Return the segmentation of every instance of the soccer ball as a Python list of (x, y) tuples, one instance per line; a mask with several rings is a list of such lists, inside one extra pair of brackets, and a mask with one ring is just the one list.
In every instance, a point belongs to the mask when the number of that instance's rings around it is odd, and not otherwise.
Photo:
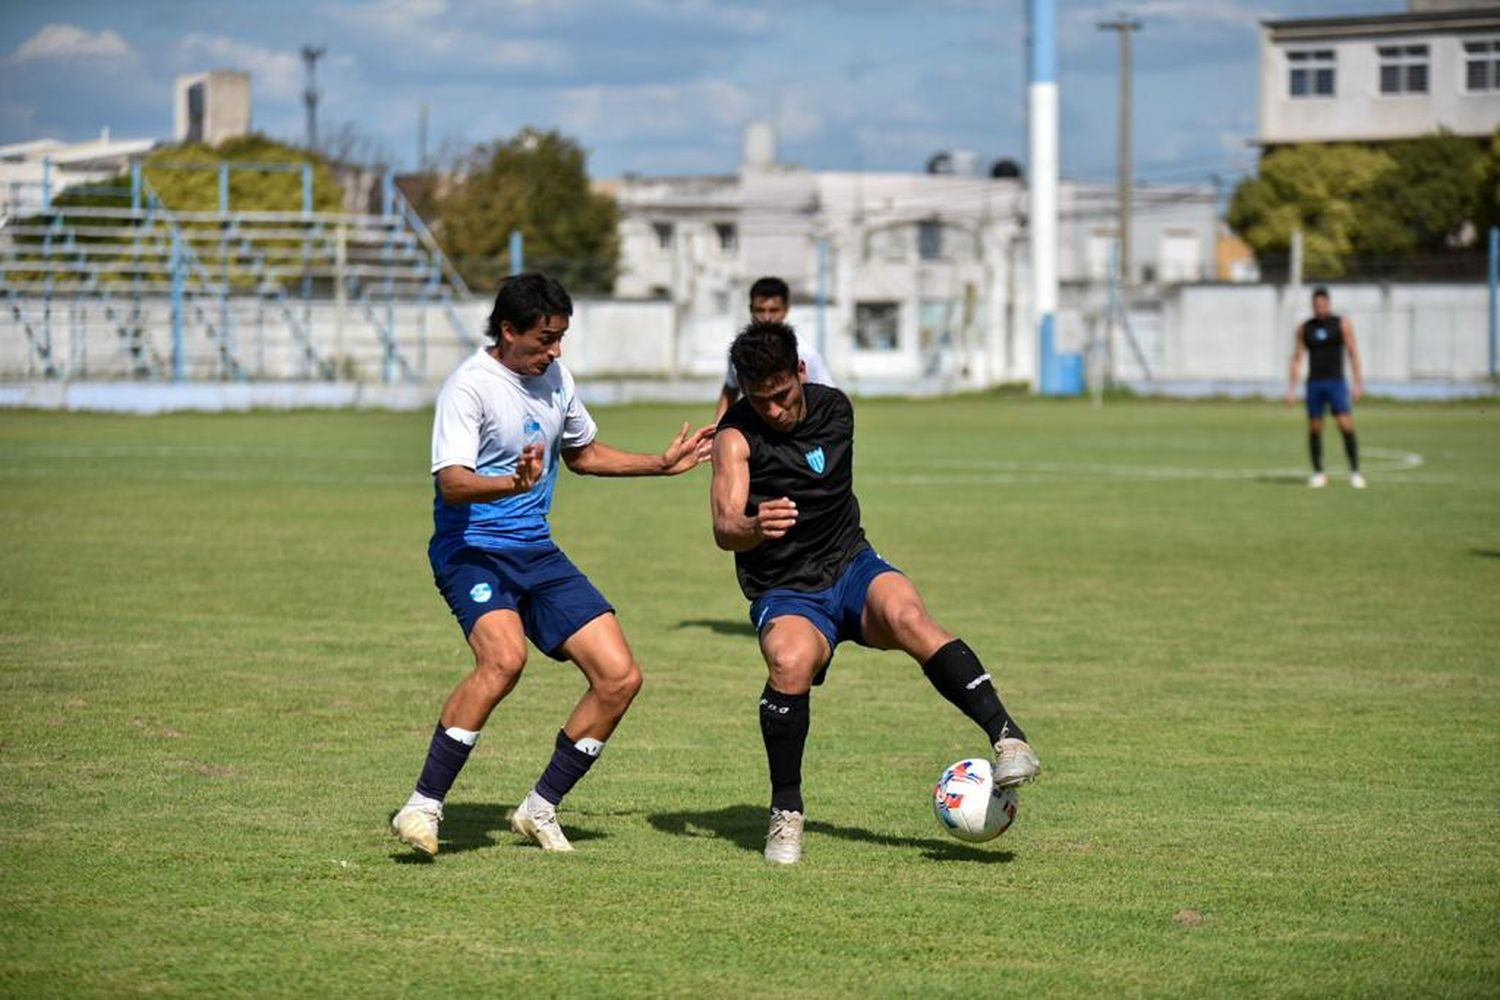
[(991, 762), (985, 759), (964, 759), (953, 764), (944, 771), (934, 789), (934, 812), (941, 827), (957, 839), (972, 843), (989, 841), (1004, 833), (1015, 820), (1019, 796), (1013, 788), (996, 788), (993, 784)]

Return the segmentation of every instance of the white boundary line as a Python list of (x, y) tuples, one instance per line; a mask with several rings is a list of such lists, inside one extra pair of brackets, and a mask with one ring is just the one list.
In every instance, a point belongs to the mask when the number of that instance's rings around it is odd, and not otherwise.
[[(956, 470), (939, 474), (866, 472), (859, 475), (857, 481), (902, 486), (1011, 484), (1078, 481), (1098, 479), (1131, 482), (1186, 480), (1238, 481), (1268, 479), (1305, 479), (1309, 473), (1305, 467), (1224, 468), (1109, 462), (1076, 462), (967, 459), (933, 463), (943, 468)], [(1363, 457), (1376, 460), (1365, 462), (1363, 471), (1381, 476), (1381, 482), (1435, 483), (1465, 482), (1480, 485), (1500, 482), (1500, 477), (1464, 477), (1442, 474), (1412, 474), (1425, 465), (1424, 455), (1413, 451), (1372, 447), (1363, 449)], [(1334, 472), (1337, 477), (1348, 477), (1346, 472)]]
[[(1113, 482), (1300, 480), (1308, 475), (1306, 467), (1223, 468), (1118, 462), (1066, 462), (968, 458), (928, 462), (930, 472), (861, 471), (855, 482), (900, 487), (1022, 485), (1073, 483), (1103, 480)], [(306, 446), (248, 445), (146, 445), (42, 446), (19, 442), (0, 445), (0, 477), (65, 475), (68, 471), (35, 466), (36, 460), (95, 461), (106, 459), (158, 459), (233, 460), (276, 459), (328, 461), (390, 461), (391, 453), (375, 449), (328, 450)], [(386, 485), (423, 481), (420, 476), (403, 474), (347, 475), (309, 470), (264, 472), (199, 466), (168, 471), (166, 477), (194, 481), (258, 481), (288, 484), (359, 483)], [(1377, 484), (1460, 484), (1500, 487), (1500, 476), (1417, 472), (1426, 465), (1424, 455), (1410, 450), (1364, 447), (1365, 471), (1377, 477)], [(1335, 469), (1329, 475), (1344, 479), (1348, 474)], [(161, 478), (162, 470), (151, 470), (150, 476)]]

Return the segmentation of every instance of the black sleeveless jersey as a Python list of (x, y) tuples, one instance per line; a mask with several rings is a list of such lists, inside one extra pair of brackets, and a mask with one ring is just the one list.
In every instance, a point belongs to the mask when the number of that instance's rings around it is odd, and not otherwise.
[(718, 427), (739, 429), (749, 444), (749, 494), (745, 514), (752, 517), (761, 502), (785, 496), (797, 503), (797, 523), (782, 538), (763, 541), (753, 549), (735, 554), (737, 576), (744, 595), (752, 601), (769, 589), (784, 588), (805, 592), (827, 589), (855, 556), (868, 545), (860, 521), (859, 505), (852, 488), (853, 452), (853, 408), (846, 394), (834, 388), (810, 383), (803, 386), (807, 409), (805, 419), (789, 433), (778, 432), (761, 421), (744, 397), (728, 409)]
[(1321, 319), (1314, 317), (1305, 322), (1302, 327), (1301, 336), (1309, 355), (1308, 380), (1332, 380), (1344, 378), (1343, 362), (1344, 344), (1341, 318), (1332, 314)]

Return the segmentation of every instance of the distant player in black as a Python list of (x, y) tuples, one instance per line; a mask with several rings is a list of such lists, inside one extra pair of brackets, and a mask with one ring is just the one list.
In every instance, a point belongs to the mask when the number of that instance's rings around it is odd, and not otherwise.
[(1008, 787), (1033, 780), (1041, 769), (1036, 755), (1007, 711), (975, 652), (932, 619), (912, 582), (873, 551), (861, 527), (859, 505), (852, 488), (854, 431), (852, 403), (839, 389), (806, 383), (793, 329), (780, 322), (754, 322), (732, 344), (730, 357), (746, 396), (726, 411), (715, 438), (712, 507), (716, 544), (735, 553), (736, 570), (770, 675), (760, 700), (760, 718), (771, 778), (771, 817), (765, 855), (774, 864), (800, 861), (804, 815), (800, 765), (809, 728), (811, 687), (821, 682), (838, 644), (847, 640), (878, 649), (902, 649), (914, 658), (937, 690), (984, 730), (996, 754), (995, 784)]
[(1302, 355), (1308, 354), (1309, 368), (1306, 389), (1306, 408), (1309, 421), (1308, 441), (1314, 472), (1308, 483), (1311, 487), (1321, 488), (1327, 485), (1327, 477), (1323, 468), (1322, 431), (1325, 409), (1331, 409), (1341, 431), (1349, 463), (1351, 486), (1362, 489), (1367, 485), (1359, 470), (1357, 441), (1352, 416), (1351, 389), (1344, 376), (1343, 360), (1346, 350), (1353, 376), (1352, 400), (1356, 401), (1363, 396), (1362, 366), (1352, 324), (1348, 319), (1331, 313), (1329, 292), (1323, 287), (1317, 287), (1312, 296), (1314, 316), (1296, 329), (1287, 396), (1288, 405), (1294, 405)]

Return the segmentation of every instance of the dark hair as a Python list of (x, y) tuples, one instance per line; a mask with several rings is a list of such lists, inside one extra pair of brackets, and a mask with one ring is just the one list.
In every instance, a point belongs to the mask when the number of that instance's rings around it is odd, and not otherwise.
[(740, 385), (745, 388), (760, 384), (773, 377), (784, 374), (797, 375), (799, 363), (795, 330), (790, 325), (779, 322), (766, 321), (752, 323), (744, 328), (731, 345), (730, 358)]
[(1327, 287), (1319, 285), (1315, 287), (1312, 292), (1312, 299), (1316, 300), (1317, 298), (1322, 297), (1326, 299), (1330, 297)]
[(560, 283), (540, 272), (531, 272), (511, 276), (503, 280), (499, 288), (492, 312), (487, 323), (486, 334), (498, 344), (501, 339), (501, 323), (509, 323), (517, 333), (531, 329), (546, 316), (572, 315), (573, 307), (571, 297)]
[(749, 292), (749, 298), (751, 302), (758, 298), (780, 298), (786, 302), (790, 302), (789, 288), (786, 282), (778, 277), (766, 276), (755, 281), (752, 285)]

